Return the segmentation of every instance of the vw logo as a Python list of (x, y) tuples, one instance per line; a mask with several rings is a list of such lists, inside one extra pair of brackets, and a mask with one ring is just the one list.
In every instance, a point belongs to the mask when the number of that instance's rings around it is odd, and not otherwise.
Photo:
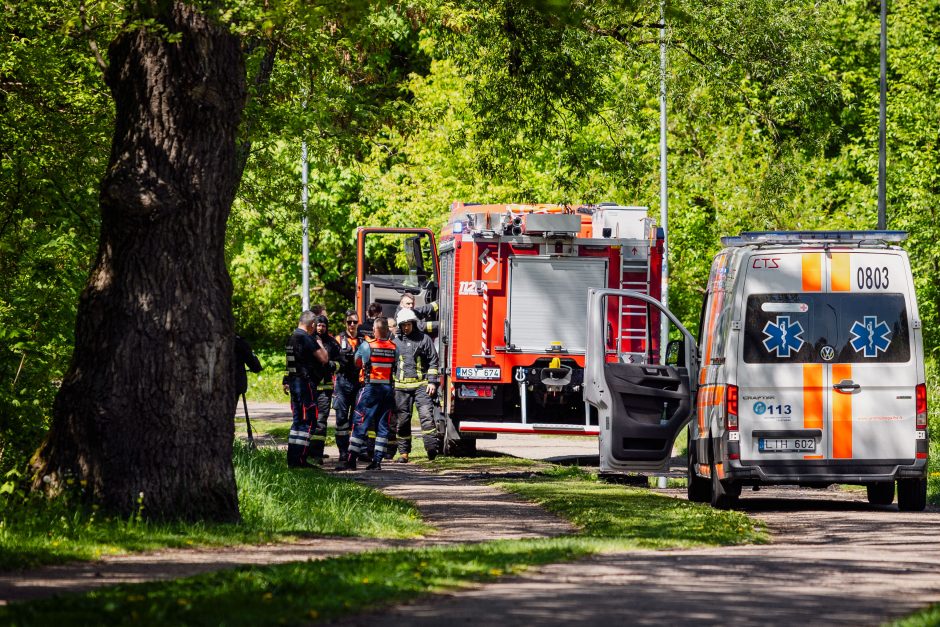
[(833, 347), (829, 345), (824, 345), (820, 350), (820, 356), (823, 360), (828, 361), (832, 361), (835, 356), (835, 352)]

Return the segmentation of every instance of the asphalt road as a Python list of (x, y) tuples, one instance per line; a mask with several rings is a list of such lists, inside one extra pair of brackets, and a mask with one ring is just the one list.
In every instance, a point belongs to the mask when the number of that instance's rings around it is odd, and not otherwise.
[[(831, 624), (876, 625), (908, 614), (940, 600), (940, 511), (935, 507), (924, 513), (899, 513), (896, 506), (879, 507), (868, 505), (865, 492), (835, 488), (816, 490), (780, 487), (742, 493), (740, 509), (766, 524), (772, 544), (692, 550), (646, 551), (599, 555), (575, 562), (542, 567), (517, 577), (455, 593), (426, 597), (375, 616), (360, 616), (338, 623), (346, 625), (442, 625), (498, 624), (508, 626), (594, 624), (679, 625), (748, 625)], [(576, 458), (583, 466), (591, 460), (589, 440), (500, 436), (498, 440), (477, 444), (482, 449), (557, 461)], [(676, 498), (684, 498), (684, 489), (660, 491)]]

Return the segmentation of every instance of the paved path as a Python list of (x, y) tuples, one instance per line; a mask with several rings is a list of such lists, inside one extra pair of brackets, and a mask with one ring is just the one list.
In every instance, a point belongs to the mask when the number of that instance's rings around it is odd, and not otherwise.
[(414, 465), (389, 464), (381, 473), (356, 472), (354, 476), (395, 496), (415, 502), (424, 519), (437, 530), (426, 538), (415, 540), (391, 540), (340, 538), (309, 538), (293, 543), (185, 550), (167, 550), (150, 553), (106, 557), (96, 562), (70, 564), (40, 568), (24, 572), (0, 574), (0, 603), (45, 597), (64, 592), (84, 591), (103, 586), (154, 580), (168, 580), (243, 565), (259, 565), (327, 558), (350, 552), (384, 548), (520, 538), (545, 537), (572, 532), (571, 525), (538, 507), (487, 485), (454, 475), (439, 475)]
[[(868, 506), (863, 492), (798, 490), (780, 488), (743, 495), (743, 510), (766, 522), (774, 544), (692, 550), (646, 551), (599, 555), (575, 562), (545, 566), (520, 576), (454, 593), (434, 596), (372, 616), (360, 616), (336, 623), (343, 625), (391, 625), (406, 621), (411, 625), (461, 625), (497, 623), (504, 626), (597, 624), (680, 625), (752, 625), (827, 624), (874, 625), (908, 614), (940, 598), (940, 511), (900, 514), (895, 507)], [(680, 499), (679, 491), (668, 491)]]

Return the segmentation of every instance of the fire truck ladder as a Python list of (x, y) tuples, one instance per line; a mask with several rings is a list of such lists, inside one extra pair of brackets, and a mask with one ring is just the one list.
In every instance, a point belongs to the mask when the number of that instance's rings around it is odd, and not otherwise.
[[(649, 330), (648, 307), (635, 300), (620, 297), (620, 331), (617, 344), (618, 355), (628, 354), (643, 355), (645, 360), (649, 352)], [(620, 288), (649, 295), (650, 279), (649, 248), (646, 244), (631, 249), (638, 251), (639, 255), (627, 256), (631, 248), (623, 245), (621, 255), (621, 269)]]

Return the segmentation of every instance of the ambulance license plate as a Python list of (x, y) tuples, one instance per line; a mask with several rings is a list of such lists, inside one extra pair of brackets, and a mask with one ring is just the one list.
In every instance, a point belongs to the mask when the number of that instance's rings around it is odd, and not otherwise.
[(812, 438), (782, 439), (781, 438), (761, 438), (758, 440), (759, 452), (765, 453), (780, 452), (816, 452), (816, 440)]
[(459, 379), (466, 379), (485, 380), (500, 379), (501, 373), (500, 368), (486, 368), (464, 367), (458, 367), (456, 370), (456, 377)]

